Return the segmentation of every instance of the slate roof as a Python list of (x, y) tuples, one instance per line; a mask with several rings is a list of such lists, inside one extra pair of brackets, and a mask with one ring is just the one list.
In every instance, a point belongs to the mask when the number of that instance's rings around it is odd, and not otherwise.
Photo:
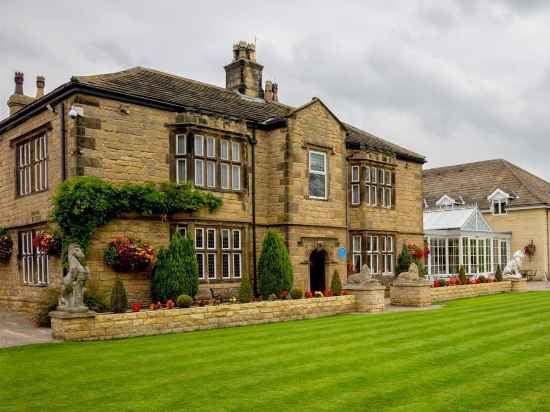
[(509, 207), (520, 207), (550, 205), (550, 183), (503, 159), (497, 159), (424, 170), (423, 175), (424, 197), (429, 207), (434, 207), (438, 199), (446, 194), (458, 201), (462, 200), (467, 204), (477, 204), (481, 210), (490, 209), (490, 203), (487, 199), (496, 189), (500, 189), (513, 196), (509, 203)]

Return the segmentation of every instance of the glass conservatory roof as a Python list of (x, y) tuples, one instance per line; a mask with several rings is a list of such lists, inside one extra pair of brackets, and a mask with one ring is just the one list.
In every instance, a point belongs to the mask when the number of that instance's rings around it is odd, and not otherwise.
[(483, 217), (477, 206), (467, 206), (463, 207), (450, 207), (425, 210), (423, 214), (424, 231), (437, 230), (457, 229), (465, 231), (478, 231), (489, 232), (493, 231)]

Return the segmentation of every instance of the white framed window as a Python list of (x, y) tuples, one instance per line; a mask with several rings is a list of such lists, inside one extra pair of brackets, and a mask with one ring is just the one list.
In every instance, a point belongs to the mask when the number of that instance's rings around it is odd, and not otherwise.
[(365, 166), (364, 169), (365, 181), (366, 183), (370, 183), (371, 179), (371, 170), (369, 166)]
[(327, 199), (327, 160), (326, 153), (315, 151), (309, 151), (309, 197), (315, 199)]
[(199, 279), (204, 279), (205, 277), (205, 272), (204, 257), (204, 253), (197, 253), (196, 256), (198, 265), (199, 273)]
[(500, 199), (498, 200), (493, 200), (492, 203), (492, 211), (494, 215), (506, 215), (507, 213), (507, 201), (504, 199)]
[(234, 229), (232, 232), (233, 237), (232, 240), (232, 248), (235, 250), (240, 250), (241, 248), (241, 230), (239, 229)]
[(221, 232), (221, 244), (222, 250), (226, 250), (230, 249), (230, 230), (228, 229), (222, 229)]
[(200, 159), (195, 159), (195, 186), (199, 186), (200, 187), (204, 186), (204, 160)]
[(232, 185), (232, 190), (236, 191), (240, 191), (241, 187), (241, 166), (239, 165), (232, 165), (232, 177), (231, 181)]
[(176, 183), (179, 184), (183, 183), (188, 180), (187, 179), (187, 159), (183, 158), (179, 158), (178, 160), (177, 158), (176, 179)]
[(207, 176), (207, 187), (211, 188), (215, 188), (216, 186), (216, 163), (212, 161), (208, 161), (207, 164), (207, 170), (206, 168)]
[(371, 167), (371, 182), (373, 183), (377, 183), (377, 181), (378, 169), (375, 167)]
[(216, 249), (216, 229), (212, 228), (208, 228), (207, 231), (207, 249), (212, 250)]
[(241, 152), (240, 143), (236, 142), (232, 142), (231, 157), (232, 161), (235, 162), (240, 162), (241, 160)]
[(207, 266), (208, 278), (211, 279), (216, 279), (216, 253), (208, 253), (207, 256)]
[(220, 166), (220, 184), (221, 188), (225, 190), (229, 189), (229, 164), (227, 163), (221, 163)]
[(378, 203), (378, 195), (377, 186), (371, 185), (370, 188), (370, 194), (371, 192), (370, 201), (370, 205), (372, 206), (376, 206)]
[(179, 225), (176, 225), (175, 231), (181, 234), (183, 238), (187, 237), (187, 227), (186, 225), (182, 225), (178, 224)]
[(358, 183), (360, 180), (360, 172), (359, 174), (360, 169), (359, 166), (352, 166), (351, 169), (351, 182), (354, 183)]
[(195, 135), (194, 138), (194, 152), (195, 156), (204, 156), (204, 137), (201, 135)]
[(224, 139), (223, 138), (220, 142), (220, 158), (221, 160), (228, 161), (229, 159), (229, 141)]
[(379, 237), (376, 235), (367, 235), (367, 263), (372, 273), (377, 274), (380, 272), (379, 263), (380, 254), (379, 253)]
[(187, 154), (187, 146), (186, 135), (184, 134), (176, 134), (176, 155), (183, 155)]
[(353, 264), (353, 268), (354, 272), (360, 272), (362, 265), (362, 236), (360, 235), (354, 235), (352, 238), (352, 248)]
[(359, 205), (360, 203), (360, 186), (359, 184), (355, 184), (351, 186), (352, 190), (352, 205)]
[(222, 273), (222, 278), (225, 279), (229, 279), (231, 276), (231, 254), (229, 253), (222, 253), (221, 267)]
[(206, 139), (207, 145), (207, 157), (211, 158), (215, 158), (216, 156), (215, 147), (216, 149), (216, 142), (215, 138), (211, 137), (207, 137), (207, 141)]
[(17, 144), (15, 152), (16, 153), (17, 181), (17, 195), (24, 196), (33, 193), (48, 190), (48, 145), (47, 136), (45, 133)]
[(18, 233), (21, 250), (19, 258), (22, 271), (22, 276), (24, 284), (28, 285), (43, 286), (47, 285), (49, 282), (49, 257), (43, 252), (33, 247), (32, 242), (33, 239), (36, 234), (36, 230), (30, 230), (24, 231)]
[(234, 278), (241, 278), (242, 267), (241, 264), (241, 253), (233, 253), (233, 274)]
[(203, 249), (204, 247), (204, 229), (202, 228), (195, 228), (195, 249)]

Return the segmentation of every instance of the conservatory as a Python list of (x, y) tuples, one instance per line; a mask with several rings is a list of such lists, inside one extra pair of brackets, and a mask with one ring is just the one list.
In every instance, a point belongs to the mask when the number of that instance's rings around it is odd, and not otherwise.
[(511, 232), (494, 232), (483, 217), (477, 206), (452, 206), (425, 210), (423, 215), (425, 239), (430, 251), (427, 260), (428, 275), (432, 278), (446, 277), (457, 274), (461, 265), (463, 265), (467, 274), (473, 276), (487, 275), (495, 273), (498, 264), (503, 269), (510, 258), (510, 252)]

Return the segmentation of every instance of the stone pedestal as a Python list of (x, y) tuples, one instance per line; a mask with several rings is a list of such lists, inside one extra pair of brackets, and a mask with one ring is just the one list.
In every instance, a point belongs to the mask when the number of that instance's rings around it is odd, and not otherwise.
[(522, 279), (511, 279), (511, 292), (524, 292), (528, 291), (527, 282), (526, 280)]
[(52, 335), (54, 339), (71, 340), (79, 340), (88, 338), (92, 329), (91, 324), (95, 321), (96, 312), (88, 310), (85, 312), (72, 312), (56, 310), (49, 313), (51, 319)]
[(377, 281), (369, 281), (356, 285), (346, 285), (344, 290), (349, 294), (354, 295), (356, 300), (356, 311), (362, 313), (384, 312), (384, 302), (385, 298), (384, 295), (385, 287)]
[(413, 280), (401, 280), (397, 279), (393, 284), (390, 291), (391, 304), (399, 306), (407, 306), (422, 307), (431, 306), (432, 300), (431, 294), (432, 282), (423, 279)]

